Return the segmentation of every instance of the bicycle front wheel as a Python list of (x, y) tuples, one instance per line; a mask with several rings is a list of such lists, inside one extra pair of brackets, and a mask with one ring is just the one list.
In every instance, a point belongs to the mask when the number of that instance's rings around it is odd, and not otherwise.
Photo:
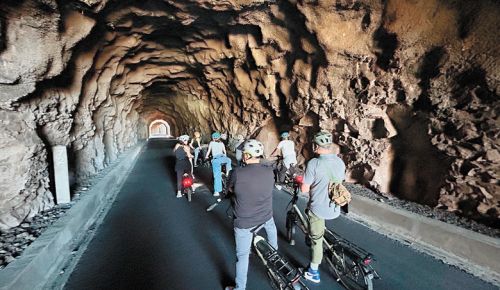
[(343, 251), (332, 251), (331, 253), (327, 253), (326, 258), (328, 264), (332, 269), (336, 276), (347, 289), (352, 290), (373, 290), (373, 284), (372, 277), (368, 274), (366, 274), (361, 266), (349, 256), (343, 253)]

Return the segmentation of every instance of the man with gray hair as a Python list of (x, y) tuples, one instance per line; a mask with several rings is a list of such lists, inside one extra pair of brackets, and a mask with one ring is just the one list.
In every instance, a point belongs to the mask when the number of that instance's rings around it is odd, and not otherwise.
[(339, 153), (339, 147), (333, 143), (333, 137), (331, 133), (325, 131), (321, 131), (314, 136), (313, 150), (320, 157), (311, 159), (307, 165), (303, 184), (301, 186), (301, 190), (303, 194), (308, 194), (309, 198), (307, 214), (309, 221), (309, 232), (311, 239), (311, 260), (309, 269), (305, 272), (304, 277), (315, 283), (320, 283), (320, 275), (318, 269), (323, 257), (323, 237), (325, 230), (325, 220), (334, 219), (340, 215), (340, 206), (331, 202), (329, 195), (329, 186), (330, 182), (341, 183), (345, 177), (345, 163), (335, 154)]

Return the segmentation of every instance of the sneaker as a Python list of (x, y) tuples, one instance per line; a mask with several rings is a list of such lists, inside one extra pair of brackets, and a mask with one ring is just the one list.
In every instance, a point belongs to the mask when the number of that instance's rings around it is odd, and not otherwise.
[(178, 191), (176, 197), (178, 198), (182, 197), (181, 191)]
[(233, 290), (236, 288), (232, 286), (228, 286), (223, 289), (225, 290)]
[(282, 186), (277, 184), (275, 185), (276, 189), (281, 190), (282, 188)]
[(320, 277), (319, 270), (312, 270), (310, 267), (304, 274), (304, 278), (314, 283), (320, 283)]
[(219, 197), (220, 195), (220, 193), (218, 192), (214, 192), (213, 196), (215, 197)]
[(194, 164), (195, 169), (197, 167), (199, 166), (196, 164)]

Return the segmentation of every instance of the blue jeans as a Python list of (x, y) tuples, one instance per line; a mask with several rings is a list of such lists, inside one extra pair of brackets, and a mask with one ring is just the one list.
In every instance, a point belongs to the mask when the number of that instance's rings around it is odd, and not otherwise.
[(221, 168), (222, 164), (226, 164), (226, 173), (230, 171), (232, 169), (231, 166), (231, 159), (227, 157), (224, 155), (216, 155), (212, 160), (212, 167), (214, 179), (214, 192), (221, 192), (222, 190), (222, 181)]
[(201, 148), (199, 147), (197, 148), (195, 148), (194, 151), (194, 164), (196, 167), (198, 160), (198, 158), (200, 151)]
[[(236, 245), (236, 254), (237, 258), (236, 267), (236, 286), (233, 290), (246, 290), (249, 257), (252, 243), (253, 235), (251, 231), (253, 228), (246, 229), (242, 229), (235, 227), (234, 229)], [(267, 235), (267, 239), (270, 244), (276, 249), (278, 249), (277, 238), (277, 232), (273, 217), (264, 224), (264, 227)]]

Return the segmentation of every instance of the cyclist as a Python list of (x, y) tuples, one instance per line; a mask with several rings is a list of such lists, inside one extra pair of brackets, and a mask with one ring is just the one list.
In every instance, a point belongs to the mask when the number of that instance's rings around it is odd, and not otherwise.
[[(284, 182), (285, 174), (289, 170), (291, 165), (297, 164), (297, 160), (296, 155), (294, 142), (289, 139), (289, 132), (282, 132), (280, 136), (282, 140), (279, 143), (275, 149), (271, 154), (271, 157), (276, 156), (281, 153), (283, 160), (284, 168), (282, 167), (278, 172), (278, 176), (277, 180), (281, 183)], [(277, 188), (280, 189), (280, 187)]]
[(194, 151), (194, 167), (197, 167), (198, 156), (200, 152), (202, 144), (201, 136), (200, 132), (196, 132), (198, 131), (194, 132), (194, 136), (191, 140), (190, 144), (189, 145)]
[(210, 158), (209, 157), (211, 153), (213, 157), (212, 160), (212, 167), (214, 179), (214, 192), (213, 196), (220, 196), (220, 192), (222, 191), (222, 177), (221, 168), (222, 164), (226, 164), (226, 174), (228, 177), (231, 170), (231, 161), (226, 155), (226, 150), (224, 144), (220, 141), (221, 135), (219, 132), (213, 132), (212, 137), (213, 141), (210, 142), (208, 148), (205, 158), (206, 159)]
[(339, 151), (339, 147), (333, 143), (332, 133), (321, 131), (314, 136), (313, 150), (320, 157), (311, 159), (307, 165), (304, 180), (301, 186), (301, 190), (303, 194), (308, 194), (309, 198), (307, 214), (309, 219), (309, 230), (311, 238), (311, 260), (309, 269), (304, 274), (305, 278), (315, 283), (320, 283), (320, 276), (318, 268), (322, 260), (323, 254), (323, 237), (325, 229), (325, 220), (334, 219), (340, 215), (340, 206), (330, 202), (329, 193), (329, 184), (331, 179), (337, 182), (343, 181), (345, 177), (345, 163), (336, 155)]
[(182, 188), (182, 180), (183, 174), (189, 172), (192, 174), (192, 164), (191, 160), (193, 156), (191, 154), (189, 144), (188, 146), (189, 136), (187, 135), (182, 135), (178, 137), (179, 143), (176, 144), (174, 148), (175, 157), (176, 157), (175, 169), (177, 177), (177, 198), (183, 197), (181, 192)]
[(234, 148), (235, 148), (235, 156), (239, 167), (240, 166), (242, 165), (242, 153), (244, 142), (244, 136), (240, 134), (236, 136), (237, 143), (236, 141)]
[(264, 150), (262, 143), (253, 139), (245, 142), (243, 150), (243, 161), (247, 165), (244, 167), (239, 167), (235, 169), (229, 181), (228, 188), (234, 195), (234, 230), (236, 245), (236, 257), (237, 255), (236, 270), (235, 287), (231, 286), (226, 287), (225, 290), (244, 290), (246, 287), (249, 257), (253, 235), (252, 230), (261, 225), (265, 228), (269, 243), (276, 249), (278, 248), (277, 239), (277, 232), (273, 217), (272, 200), (272, 195), (274, 184), (274, 178), (272, 168), (260, 164), (260, 159), (263, 155)]

